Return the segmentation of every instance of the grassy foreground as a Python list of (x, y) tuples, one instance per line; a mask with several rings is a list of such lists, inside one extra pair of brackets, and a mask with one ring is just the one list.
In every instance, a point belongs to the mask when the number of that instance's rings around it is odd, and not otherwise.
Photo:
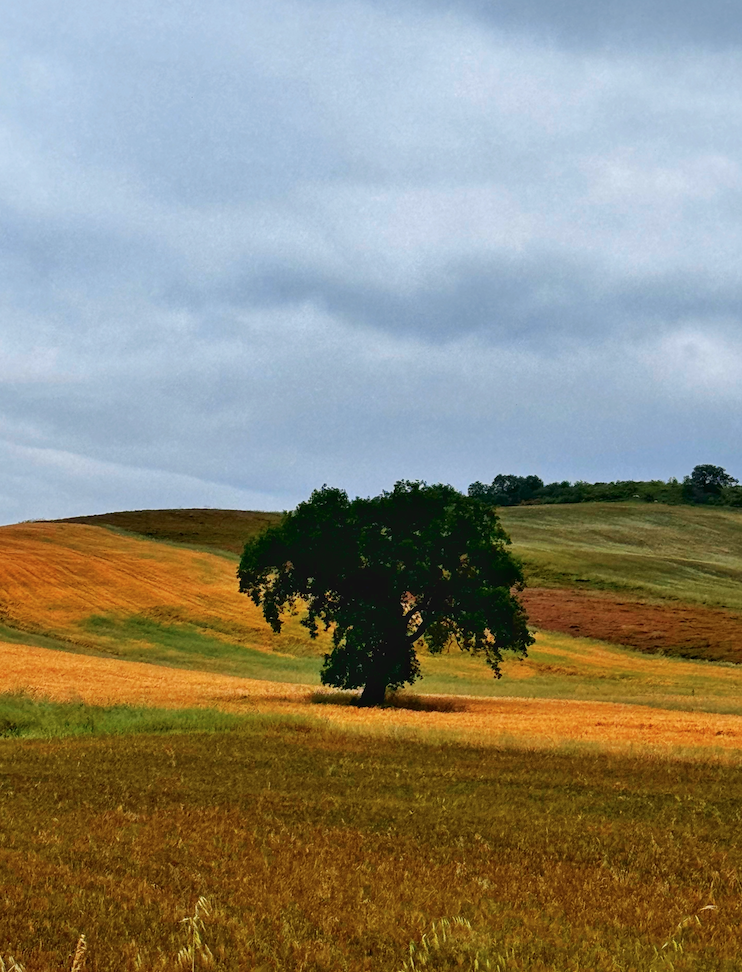
[(72, 736), (122, 735), (136, 733), (159, 733), (226, 730), (242, 724), (238, 716), (208, 708), (170, 709), (125, 704), (104, 706), (77, 702), (61, 702), (45, 698), (38, 699), (24, 692), (0, 694), (0, 739), (37, 738), (60, 738)]
[[(68, 969), (78, 936), (87, 935), (89, 969), (102, 970), (209, 968), (221, 970), (302, 970), (505, 969), (531, 972), (736, 969), (742, 948), (741, 850), (738, 838), (742, 803), (742, 768), (695, 762), (433, 744), (341, 733), (307, 722), (247, 717), (235, 731), (215, 733), (74, 738), (52, 741), (7, 740), (0, 743), (0, 883), (3, 897), (0, 955), (12, 954), (32, 972)], [(187, 922), (202, 895), (198, 947)]]

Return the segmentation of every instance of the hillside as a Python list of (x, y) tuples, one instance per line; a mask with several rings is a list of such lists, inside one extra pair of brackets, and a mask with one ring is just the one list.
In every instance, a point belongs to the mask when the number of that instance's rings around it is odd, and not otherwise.
[(738, 663), (742, 661), (742, 510), (649, 504), (592, 504), (567, 506), (518, 507), (501, 510), (502, 521), (512, 538), (514, 550), (523, 560), (529, 587), (524, 596), (532, 622), (545, 629), (627, 645), (639, 650)]
[(167, 509), (112, 512), (105, 514), (69, 518), (55, 522), (77, 523), (89, 525), (110, 527), (153, 539), (221, 551), (234, 554), (240, 554), (246, 542), (264, 529), (280, 521), (282, 514), (273, 512), (203, 509)]
[[(583, 504), (502, 508), (498, 513), (512, 539), (514, 550), (524, 562), (529, 586), (612, 592), (654, 600), (672, 600), (742, 611), (742, 509), (645, 504), (587, 503)], [(119, 512), (55, 521), (109, 527), (154, 539), (238, 555), (248, 539), (280, 520), (281, 513), (202, 509), (173, 509)]]
[[(586, 503), (577, 505), (512, 507), (499, 511), (504, 525), (512, 537), (514, 552), (523, 559), (529, 586), (524, 596), (532, 623), (539, 628), (631, 646), (642, 651), (666, 653), (693, 658), (742, 662), (742, 510), (653, 504)], [(114, 513), (65, 521), (112, 527), (163, 540), (236, 555), (247, 538), (279, 519), (281, 514), (218, 510), (163, 510)]]
[[(281, 636), (274, 636), (250, 600), (237, 592), (234, 557), (124, 534), (120, 530), (67, 522), (39, 523), (0, 527), (0, 641), (242, 677), (317, 685), (322, 654), (329, 648), (326, 634), (313, 642), (295, 617), (288, 619)], [(505, 678), (498, 682), (481, 660), (455, 652), (434, 658), (423, 654), (421, 691), (480, 695), (576, 698), (648, 702), (661, 697), (683, 707), (692, 695), (695, 705), (731, 711), (740, 695), (736, 670), (690, 665), (670, 659), (640, 659), (637, 654), (588, 640), (553, 633), (563, 621), (569, 635), (584, 633), (573, 630), (587, 603), (593, 610), (593, 622), (612, 621), (606, 607), (635, 612), (637, 625), (657, 625), (656, 611), (666, 610), (676, 629), (681, 604), (638, 605), (631, 601), (607, 601), (601, 593), (537, 588), (526, 591), (533, 622), (543, 629), (526, 662), (508, 660), (503, 667)], [(718, 629), (706, 643), (706, 658), (725, 650), (731, 659), (742, 658), (738, 635), (742, 627), (737, 619), (728, 641), (717, 640)], [(603, 640), (629, 644), (626, 623), (614, 627)], [(538, 620), (557, 608), (557, 618), (547, 624)], [(704, 608), (718, 627), (721, 615)], [(566, 602), (569, 611), (559, 615)]]
[(655, 599), (670, 599), (742, 610), (742, 510), (724, 508), (638, 504), (595, 503), (563, 506), (522, 506), (500, 510), (501, 520), (512, 538), (515, 550), (526, 564), (529, 584), (538, 587), (576, 587), (619, 592)]
[(322, 636), (314, 643), (295, 617), (288, 619), (279, 643), (249, 598), (238, 593), (234, 560), (224, 556), (122, 534), (117, 531), (82, 524), (41, 522), (0, 527), (0, 639), (168, 665), (261, 678), (275, 678), (279, 672), (282, 681), (306, 681), (316, 679), (320, 655), (327, 645)]

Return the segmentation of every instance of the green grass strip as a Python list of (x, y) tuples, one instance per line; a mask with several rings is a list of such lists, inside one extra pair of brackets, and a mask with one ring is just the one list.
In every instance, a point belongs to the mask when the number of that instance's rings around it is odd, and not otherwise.
[(79, 701), (63, 702), (35, 698), (25, 693), (5, 693), (0, 696), (0, 739), (29, 738), (57, 738), (73, 736), (125, 735), (140, 733), (207, 732), (235, 729), (244, 723), (245, 717), (206, 708), (181, 709), (175, 710), (128, 705), (98, 706)]

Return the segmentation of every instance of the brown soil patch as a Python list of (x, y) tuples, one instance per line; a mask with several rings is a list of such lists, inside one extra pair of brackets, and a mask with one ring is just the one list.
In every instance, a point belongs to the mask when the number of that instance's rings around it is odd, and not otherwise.
[(156, 510), (126, 511), (70, 518), (54, 522), (86, 524), (92, 526), (109, 526), (162, 541), (208, 547), (241, 555), (247, 541), (267, 528), (280, 522), (282, 514), (273, 512), (202, 509), (166, 509)]
[(529, 588), (522, 595), (531, 623), (538, 628), (625, 645), (645, 652), (670, 654), (681, 657), (742, 663), (742, 615), (730, 611), (680, 603), (657, 604), (628, 599), (615, 595), (565, 589)]

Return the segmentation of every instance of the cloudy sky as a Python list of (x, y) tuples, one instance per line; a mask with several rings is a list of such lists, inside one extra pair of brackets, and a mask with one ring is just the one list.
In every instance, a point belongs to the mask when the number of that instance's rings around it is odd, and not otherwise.
[(206, 4), (179, 0), (25, 0), (3, 8), (0, 67), (0, 300), (0, 522), (145, 507), (204, 506), (288, 508), (324, 482), (367, 496), (404, 477), (466, 485), (503, 471), (551, 479), (679, 478), (699, 462), (719, 463), (741, 478), (742, 20), (732, 0), (457, 0), (213, 0)]

